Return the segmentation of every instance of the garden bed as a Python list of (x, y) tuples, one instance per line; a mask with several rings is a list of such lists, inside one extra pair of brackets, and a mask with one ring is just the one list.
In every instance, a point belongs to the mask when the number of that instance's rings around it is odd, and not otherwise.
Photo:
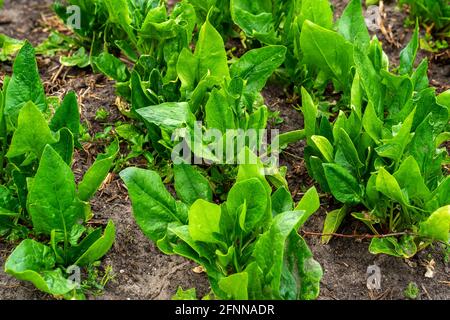
[[(328, 245), (322, 245), (318, 236), (311, 234), (321, 232), (326, 211), (337, 208), (332, 198), (324, 197), (321, 201), (321, 210), (307, 222), (302, 231), (317, 261), (322, 265), (324, 272), (319, 299), (404, 299), (403, 292), (410, 282), (416, 282), (420, 291), (419, 299), (450, 299), (450, 271), (444, 260), (443, 251), (437, 247), (424, 250), (408, 261), (384, 255), (371, 255), (368, 250), (370, 239), (335, 237)], [(91, 295), (91, 299), (170, 299), (180, 285), (185, 289), (196, 287), (200, 296), (210, 292), (205, 274), (199, 272), (195, 264), (176, 256), (163, 255), (142, 233), (132, 217), (130, 202), (122, 182), (117, 175), (112, 174), (91, 203), (95, 216), (89, 223), (103, 225), (111, 218), (117, 226), (116, 242), (103, 261), (103, 268), (111, 265), (114, 276), (99, 296)], [(93, 74), (89, 69), (60, 67), (58, 56), (50, 58), (39, 58), (38, 62), (48, 95), (62, 96), (70, 90), (75, 90), (80, 100), (82, 121), (87, 125), (91, 136), (103, 132), (105, 127), (121, 119), (122, 115), (118, 111), (113, 82), (100, 75)], [(5, 0), (5, 7), (0, 13), (0, 32), (19, 39), (27, 39), (36, 45), (47, 37), (51, 28), (59, 25), (50, 7), (52, 1), (40, 0), (25, 1), (19, 0)], [(385, 3), (383, 21), (389, 33), (376, 32), (391, 60), (397, 63), (400, 51), (408, 42), (413, 31), (403, 27), (404, 12), (397, 10), (394, 3)], [(271, 111), (279, 111), (284, 122), (276, 126), (283, 132), (303, 128), (303, 118), (294, 108), (298, 102), (276, 86), (270, 85), (262, 92)], [(298, 200), (304, 191), (313, 184), (306, 172), (303, 159), (304, 143), (298, 143), (289, 147), (282, 156), (281, 164), (288, 167), (288, 179), (293, 196)], [(32, 284), (21, 282), (5, 274), (2, 269), (0, 273), (0, 299), (48, 299), (49, 297), (35, 289)], [(428, 56), (430, 63), (430, 83), (440, 92), (449, 89), (450, 59), (448, 53), (438, 56), (420, 52), (420, 57)], [(84, 151), (75, 154), (74, 173), (82, 174), (99, 153), (103, 152), (103, 144), (94, 142), (84, 145)], [(367, 267), (378, 264), (382, 271), (381, 290), (368, 290), (367, 285)], [(348, 218), (339, 232), (347, 235), (368, 233), (364, 226)], [(0, 265), (4, 264), (14, 245), (0, 242)], [(106, 120), (96, 120), (96, 110), (103, 106), (110, 114)], [(335, 12), (338, 17), (348, 1), (335, 0)], [(11, 72), (11, 63), (3, 63), (0, 68), (0, 77)], [(425, 277), (426, 270), (432, 268), (435, 275), (431, 278)]]

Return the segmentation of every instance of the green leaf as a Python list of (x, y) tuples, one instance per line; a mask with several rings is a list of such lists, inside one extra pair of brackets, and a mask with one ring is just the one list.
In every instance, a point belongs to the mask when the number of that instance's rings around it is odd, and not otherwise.
[(246, 53), (236, 62), (231, 66), (230, 71), (232, 78), (236, 77), (241, 78), (246, 82), (246, 86), (245, 90), (248, 92), (260, 92), (264, 87), (269, 78), (278, 67), (284, 62), (286, 53), (286, 47), (282, 46), (267, 46), (265, 47), (251, 50)]
[(302, 87), (301, 91), (302, 97), (302, 110), (304, 118), (304, 123), (305, 131), (308, 142), (308, 145), (312, 143), (311, 139), (316, 133), (316, 120), (318, 113), (317, 107), (314, 103), (310, 95), (306, 89)]
[(130, 73), (125, 63), (124, 63), (113, 55), (106, 52), (102, 52), (101, 54), (95, 57), (92, 57), (92, 62), (96, 68), (100, 70), (104, 74), (109, 77), (119, 82), (126, 82), (130, 77)]
[(376, 238), (372, 239), (369, 248), (369, 252), (373, 254), (385, 254), (397, 257), (408, 259), (415, 255), (417, 252), (417, 248), (414, 242), (414, 238), (411, 236), (404, 236), (400, 239), (400, 243), (395, 237), (380, 238)]
[(311, 137), (311, 141), (312, 140), (314, 144), (320, 152), (325, 160), (330, 163), (334, 162), (334, 149), (332, 145), (326, 137), (320, 136), (315, 135)]
[(13, 56), (23, 47), (24, 43), (24, 41), (19, 40), (9, 37), (4, 34), (0, 34), (0, 61), (6, 61), (10, 60), (12, 56)]
[(272, 204), (272, 212), (274, 216), (282, 213), (288, 211), (292, 211), (294, 206), (294, 203), (291, 196), (290, 192), (284, 187), (279, 187), (273, 194), (271, 198)]
[[(275, 216), (269, 230), (260, 236), (256, 244), (252, 255), (256, 260), (258, 266), (261, 271), (261, 278), (259, 280), (263, 286), (262, 294), (265, 299), (280, 299), (281, 295), (281, 283), (286, 242), (288, 237), (298, 224), (304, 212), (302, 211), (291, 211)], [(255, 281), (250, 273), (249, 278), (249, 284)]]
[(416, 24), (415, 30), (411, 39), (407, 46), (401, 51), (400, 56), (400, 61), (399, 74), (402, 75), (411, 73), (413, 69), (419, 47), (419, 26), (420, 25)]
[(324, 224), (323, 230), (324, 236), (322, 236), (322, 243), (324, 244), (328, 244), (332, 237), (332, 235), (329, 235), (335, 233), (339, 228), (342, 223), (348, 212), (348, 207), (344, 205), (341, 209), (334, 210), (328, 213), (327, 214)]
[(101, 258), (109, 251), (113, 244), (115, 239), (115, 233), (116, 227), (111, 219), (108, 223), (102, 236), (95, 241), (86, 251), (82, 252), (82, 255), (75, 261), (74, 265), (80, 266), (85, 266), (95, 262)]
[(248, 294), (247, 290), (248, 282), (248, 275), (245, 271), (240, 273), (236, 273), (226, 277), (219, 280), (219, 286), (222, 291), (226, 294), (226, 298), (230, 300), (248, 300)]
[(137, 112), (142, 118), (148, 122), (156, 125), (168, 131), (172, 131), (185, 125), (193, 123), (194, 117), (190, 110), (189, 104), (186, 102), (168, 102), (163, 104), (142, 108), (137, 110)]
[(197, 300), (197, 296), (196, 289), (194, 288), (189, 289), (185, 291), (180, 287), (178, 287), (176, 294), (173, 296), (171, 300), (193, 300), (191, 301)]
[(46, 145), (55, 143), (57, 140), (53, 135), (43, 115), (33, 102), (29, 102), (24, 105), (19, 114), (18, 119), (18, 125), (12, 139), (10, 147), (6, 156), (10, 158), (16, 157), (25, 154), (32, 151), (37, 157), (41, 157), (43, 151)]
[(269, 203), (266, 191), (262, 183), (256, 178), (253, 178), (236, 183), (229, 192), (226, 204), (229, 214), (237, 218), (240, 212), (241, 205), (246, 205), (245, 229), (243, 231), (251, 232), (264, 221), (267, 221), (267, 210)]
[(376, 180), (376, 187), (378, 191), (382, 193), (389, 198), (398, 202), (403, 205), (407, 205), (407, 201), (406, 201), (399, 185), (397, 181), (394, 176), (393, 176), (387, 171), (384, 168), (380, 168)]
[(66, 128), (62, 128), (58, 133), (59, 137), (58, 143), (52, 144), (52, 148), (58, 153), (69, 166), (73, 165), (72, 164), (74, 148), (74, 138), (70, 130)]
[(84, 47), (80, 47), (77, 51), (70, 56), (61, 56), (60, 59), (60, 63), (64, 66), (71, 67), (76, 66), (80, 68), (84, 68), (90, 65), (90, 56), (89, 54)]
[(50, 129), (54, 132), (56, 132), (63, 128), (66, 128), (70, 130), (75, 140), (76, 144), (80, 144), (78, 142), (80, 123), (80, 116), (78, 106), (77, 97), (74, 91), (70, 91), (65, 97), (60, 107), (56, 111), (49, 125)]
[(227, 62), (227, 58), (223, 40), (221, 36), (211, 24), (207, 18), (200, 30), (199, 36), (194, 55), (195, 55), (198, 60), (198, 69), (197, 80), (201, 80), (204, 76), (209, 75), (216, 78), (221, 81), (224, 78), (230, 78)]
[(348, 170), (341, 166), (337, 164), (323, 164), (323, 166), (328, 184), (334, 197), (339, 201), (345, 204), (357, 204), (361, 202), (361, 198), (363, 194), (362, 188), (356, 179)]
[(5, 264), (5, 272), (12, 275), (18, 279), (31, 282), (40, 290), (47, 293), (60, 296), (65, 294), (77, 288), (78, 284), (65, 278), (60, 269), (55, 269), (55, 265), (56, 261), (55, 256), (51, 248), (31, 239), (26, 239), (19, 244), (8, 258)]
[(369, 102), (365, 110), (362, 121), (365, 130), (374, 141), (378, 144), (380, 143), (380, 139), (382, 138), (382, 130), (384, 123), (379, 119), (375, 110), (372, 102)]
[(353, 65), (353, 46), (348, 42), (339, 34), (333, 31), (328, 30), (315, 24), (308, 20), (306, 20), (302, 28), (300, 43), (304, 56), (304, 63), (308, 65), (315, 66), (338, 83), (341, 90), (349, 89), (352, 81), (351, 78), (350, 70)]
[[(302, 26), (305, 21), (308, 20), (326, 29), (332, 29), (333, 25), (333, 13), (332, 8), (328, 0), (301, 0), (301, 8), (299, 18), (299, 26)], [(293, 4), (294, 7), (297, 4)]]
[(89, 201), (95, 194), (107, 176), (110, 170), (119, 151), (119, 145), (118, 140), (116, 140), (107, 148), (106, 153), (98, 155), (93, 165), (87, 170), (78, 186), (78, 194), (79, 198), (83, 201)]
[(428, 238), (431, 240), (439, 240), (448, 243), (449, 239), (450, 223), (450, 205), (447, 205), (438, 209), (429, 216), (428, 219), (420, 224), (419, 234), (423, 237)]
[(308, 218), (320, 208), (320, 201), (319, 196), (315, 187), (311, 187), (303, 196), (299, 203), (297, 205), (294, 210), (297, 211), (305, 211), (305, 213), (302, 218), (300, 225), (296, 228), (301, 228)]
[(401, 188), (406, 190), (408, 194), (409, 199), (418, 197), (420, 199), (424, 200), (429, 198), (431, 194), (428, 188), (425, 184), (423, 178), (416, 160), (411, 156), (410, 156), (404, 160), (397, 171), (393, 175), (396, 180)]
[(44, 89), (42, 84), (40, 78), (35, 57), (34, 49), (30, 43), (26, 41), (15, 60), (13, 68), (13, 74), (6, 91), (4, 112), (11, 120), (13, 124), (16, 124), (17, 118), (22, 107), (30, 101), (34, 103), (39, 110), (43, 112), (47, 109), (46, 99)]
[(226, 97), (220, 90), (214, 89), (211, 93), (207, 103), (205, 107), (205, 118), (207, 125), (208, 129), (218, 129), (224, 135), (228, 129), (235, 129), (236, 127), (234, 120), (234, 115), (232, 110), (227, 102)]
[(200, 199), (193, 203), (189, 210), (189, 233), (194, 241), (200, 241), (210, 243), (220, 243), (220, 241), (215, 238), (213, 234), (220, 234), (221, 207), (216, 204), (208, 202), (202, 199)]
[(369, 101), (373, 106), (378, 116), (383, 116), (384, 109), (383, 108), (383, 98), (384, 94), (382, 88), (381, 78), (379, 74), (379, 70), (375, 69), (374, 65), (367, 54), (359, 47), (355, 46), (353, 51), (354, 63), (357, 71), (361, 80), (361, 83), (367, 95)]
[(337, 144), (341, 149), (344, 154), (345, 157), (349, 164), (356, 169), (358, 169), (364, 167), (364, 164), (360, 161), (357, 150), (356, 149), (352, 141), (349, 136), (345, 130), (341, 128), (338, 132), (337, 134), (338, 140)]
[(245, 33), (249, 37), (253, 37), (266, 44), (276, 44), (278, 41), (274, 26), (272, 11), (272, 2), (269, 0), (263, 0), (256, 2), (250, 2), (246, 0), (230, 0), (230, 9), (232, 18), (235, 24), (239, 26)]
[(173, 167), (175, 179), (175, 189), (178, 196), (182, 201), (189, 205), (193, 204), (197, 199), (202, 199), (208, 201), (212, 201), (212, 192), (211, 187), (208, 180), (196, 170), (194, 166), (189, 165), (185, 164), (180, 164)]
[(347, 6), (338, 22), (338, 29), (339, 33), (343, 35), (345, 39), (351, 42), (355, 42), (361, 47), (365, 48), (369, 46), (370, 36), (367, 28), (362, 9), (362, 5), (360, 0), (352, 0)]
[(402, 158), (404, 151), (406, 147), (411, 141), (411, 130), (415, 113), (415, 108), (400, 126), (400, 128), (393, 138), (385, 140), (383, 144), (375, 149), (379, 156), (392, 159), (396, 161)]
[(294, 231), (288, 237), (285, 248), (283, 274), (281, 280), (280, 292), (282, 297), (286, 300), (312, 300), (317, 298), (320, 292), (320, 282), (323, 275), (323, 271), (319, 263), (313, 259), (313, 255), (311, 251), (303, 238)]
[(79, 224), (85, 220), (85, 205), (77, 198), (74, 177), (71, 169), (51, 146), (46, 146), (43, 153), (39, 166), (28, 196), (28, 202), (27, 204), (33, 223), (34, 230), (38, 233), (50, 235), (53, 230), (61, 231), (67, 236), (74, 225)]
[(181, 212), (178, 212), (176, 201), (167, 190), (162, 182), (158, 173), (152, 171), (136, 168), (127, 168), (120, 173), (121, 178), (125, 183), (128, 189), (132, 203), (133, 213), (137, 223), (147, 237), (155, 242), (165, 237), (167, 233), (167, 229), (170, 224), (174, 223), (182, 225), (187, 224), (188, 217)]

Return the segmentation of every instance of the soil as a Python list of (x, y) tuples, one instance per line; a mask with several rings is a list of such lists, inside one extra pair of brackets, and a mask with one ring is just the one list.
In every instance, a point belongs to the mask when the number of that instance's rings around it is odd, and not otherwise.
[[(95, 215), (91, 223), (104, 226), (110, 218), (115, 222), (117, 229), (116, 242), (101, 264), (105, 270), (108, 265), (112, 268), (114, 276), (100, 295), (89, 295), (89, 299), (170, 299), (179, 285), (185, 289), (195, 287), (201, 297), (210, 291), (205, 275), (194, 272), (196, 265), (180, 257), (163, 255), (142, 233), (134, 222), (131, 210), (131, 205), (124, 187), (117, 175), (112, 174), (92, 201), (91, 206)], [(304, 236), (324, 270), (319, 299), (404, 299), (403, 292), (410, 282), (416, 282), (420, 291), (419, 299), (450, 299), (449, 281), (450, 273), (439, 247), (428, 249), (408, 261), (383, 255), (371, 255), (368, 251), (369, 240), (359, 240), (344, 238), (335, 238), (327, 245), (322, 245), (318, 236)], [(105, 127), (123, 119), (118, 109), (113, 82), (100, 75), (93, 74), (89, 69), (68, 68), (60, 66), (58, 57), (48, 58), (39, 57), (38, 62), (47, 93), (61, 97), (70, 90), (74, 90), (80, 98), (82, 121), (86, 125), (91, 136), (103, 132)], [(52, 0), (6, 0), (4, 9), (0, 11), (0, 32), (19, 39), (28, 39), (35, 45), (39, 44), (57, 24), (50, 7)], [(395, 8), (395, 4), (386, 2), (384, 22), (391, 34), (377, 31), (377, 35), (394, 64), (398, 63), (399, 49), (406, 44), (413, 31), (403, 28), (404, 13)], [(263, 93), (267, 104), (273, 111), (279, 111), (284, 121), (276, 127), (282, 132), (303, 128), (303, 120), (300, 113), (295, 109), (296, 105), (280, 87), (268, 86)], [(298, 200), (304, 191), (313, 184), (306, 171), (303, 160), (304, 142), (290, 146), (282, 156), (281, 164), (288, 167), (288, 181), (294, 197)], [(50, 297), (36, 290), (30, 283), (20, 282), (0, 271), (0, 299), (50, 299)], [(449, 88), (450, 65), (448, 60), (421, 52), (420, 57), (427, 56), (430, 60), (430, 83), (441, 91)], [(74, 163), (74, 170), (78, 179), (94, 160), (97, 153), (102, 152), (104, 142), (83, 144), (83, 150), (77, 152)], [(327, 212), (337, 207), (330, 198), (323, 196), (321, 210), (308, 221), (302, 231), (320, 232)], [(367, 285), (367, 268), (373, 265), (381, 267), (381, 290), (368, 290)], [(360, 224), (349, 219), (338, 232), (345, 234), (363, 234), (367, 232)], [(0, 266), (16, 244), (0, 242)], [(335, 13), (339, 17), (348, 0), (334, 0)], [(105, 108), (109, 114), (106, 120), (98, 121), (94, 118), (99, 107)], [(2, 63), (0, 67), (0, 77), (11, 72), (11, 63)], [(434, 268), (434, 278), (425, 278), (426, 268)]]

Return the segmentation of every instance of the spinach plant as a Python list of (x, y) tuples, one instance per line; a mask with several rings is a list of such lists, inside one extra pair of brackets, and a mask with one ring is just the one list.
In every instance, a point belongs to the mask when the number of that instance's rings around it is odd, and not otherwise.
[(447, 150), (440, 146), (448, 140), (449, 102), (447, 92), (437, 97), (434, 89), (429, 87), (427, 75), (427, 60), (422, 61), (415, 69), (414, 64), (418, 48), (418, 27), (413, 38), (401, 54), (399, 67), (396, 73), (391, 73), (380, 46), (369, 44), (366, 50), (356, 44), (352, 50), (355, 72), (351, 87), (350, 106), (340, 112), (336, 119), (330, 119), (329, 115), (318, 108), (307, 91), (303, 89), (303, 110), (308, 147), (304, 150), (308, 170), (324, 191), (330, 192), (344, 207), (329, 213), (325, 222), (323, 241), (327, 243), (348, 213), (365, 223), (375, 234), (400, 233), (401, 237), (376, 237), (371, 241), (370, 251), (408, 258), (434, 241), (447, 243), (450, 217), (449, 179), (444, 173), (444, 166), (448, 161)]
[[(322, 269), (314, 259), (306, 243), (297, 232), (310, 215), (316, 211), (320, 204), (315, 188), (309, 190), (299, 204), (295, 206), (288, 190), (284, 188), (280, 188), (273, 192), (264, 175), (264, 168), (260, 162), (251, 162), (257, 164), (244, 164), (240, 166), (236, 181), (229, 193), (226, 201), (221, 204), (214, 203), (209, 182), (191, 165), (179, 165), (175, 167), (175, 190), (180, 200), (176, 200), (167, 190), (156, 172), (135, 168), (129, 168), (120, 173), (128, 189), (136, 221), (146, 236), (156, 244), (163, 253), (180, 255), (196, 262), (206, 270), (214, 295), (220, 299), (315, 299), (318, 295)], [(247, 150), (246, 157), (255, 157)]]
[(67, 268), (74, 265), (82, 267), (100, 259), (110, 248), (114, 240), (115, 227), (111, 220), (103, 233), (102, 228), (94, 229), (84, 225), (92, 216), (88, 202), (93, 196), (107, 175), (118, 152), (118, 142), (112, 144), (104, 155), (100, 155), (77, 186), (71, 168), (73, 158), (74, 146), (78, 144), (80, 120), (76, 95), (72, 92), (67, 94), (62, 103), (51, 116), (37, 68), (33, 47), (26, 41), (15, 59), (12, 78), (6, 78), (0, 96), (1, 117), (0, 126), (1, 130), (0, 187), (0, 236), (5, 236), (15, 231), (20, 230), (20, 237), (33, 237), (22, 241), (7, 260), (5, 266), (5, 271), (22, 280), (30, 281), (39, 289), (47, 293), (68, 298), (73, 296), (82, 297), (77, 284), (67, 278), (70, 274)]

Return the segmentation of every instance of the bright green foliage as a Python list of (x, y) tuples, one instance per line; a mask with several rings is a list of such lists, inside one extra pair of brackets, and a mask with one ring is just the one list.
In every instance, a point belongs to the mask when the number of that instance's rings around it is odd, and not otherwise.
[(0, 161), (1, 167), (0, 177), (2, 181), (0, 203), (0, 236), (22, 236), (32, 234), (34, 238), (23, 240), (6, 261), (5, 271), (19, 279), (32, 282), (37, 288), (52, 295), (67, 298), (79, 298), (84, 295), (78, 284), (69, 279), (71, 266), (83, 267), (93, 263), (103, 257), (112, 246), (115, 235), (115, 227), (111, 220), (103, 232), (102, 228), (92, 229), (85, 224), (92, 216), (88, 202), (108, 174), (118, 150), (118, 144), (111, 146), (106, 156), (99, 156), (77, 187), (71, 167), (73, 159), (74, 145), (79, 145), (78, 140), (80, 121), (76, 96), (73, 92), (67, 94), (50, 119), (48, 114), (41, 112), (47, 109), (43, 88), (36, 66), (33, 48), (27, 41), (19, 52), (14, 65), (14, 72), (11, 80), (7, 78), (0, 93), (1, 119), (0, 123), (1, 155)]
[[(178, 254), (198, 263), (204, 267), (208, 275), (214, 294), (221, 299), (312, 299), (317, 298), (322, 271), (318, 263), (313, 260), (311, 252), (302, 238), (297, 234), (297, 230), (319, 206), (318, 197), (315, 189), (311, 189), (295, 210), (290, 196), (282, 197), (276, 195), (284, 191), (279, 188), (271, 197), (265, 186), (267, 182), (264, 177), (259, 175), (261, 165), (244, 165), (239, 168), (238, 180), (229, 192), (227, 201), (220, 205), (212, 203), (205, 199), (198, 199), (193, 204), (177, 201), (169, 194), (157, 173), (137, 168), (129, 168), (121, 172), (121, 176), (128, 188), (132, 202), (134, 215), (144, 234), (157, 244), (162, 251), (168, 254)], [(199, 188), (177, 188), (177, 193), (181, 199), (190, 199), (198, 196), (198, 189), (208, 190), (208, 186), (195, 170), (179, 167), (182, 172), (175, 175), (175, 185), (180, 185), (177, 179), (199, 181)]]
[[(444, 176), (443, 167), (447, 156), (446, 149), (440, 149), (441, 144), (449, 138), (447, 134), (449, 115), (445, 94), (438, 98), (432, 88), (428, 88), (428, 80), (422, 63), (415, 69), (415, 60), (418, 48), (418, 27), (407, 47), (402, 51), (398, 73), (390, 72), (383, 52), (377, 40), (372, 40), (369, 44), (361, 26), (349, 26), (348, 24), (362, 24), (350, 11), (360, 12), (359, 4), (352, 0), (340, 21), (338, 30), (348, 39), (355, 39), (354, 45), (347, 43), (347, 49), (334, 56), (335, 62), (342, 66), (342, 61), (348, 62), (345, 75), (350, 76), (353, 68), (357, 71), (351, 84), (348, 88), (350, 105), (346, 111), (340, 111), (336, 119), (331, 121), (319, 110), (306, 90), (302, 90), (303, 108), (308, 145), (305, 151), (306, 163), (310, 175), (314, 177), (324, 191), (330, 191), (335, 198), (344, 205), (341, 209), (328, 213), (323, 232), (327, 234), (336, 232), (345, 215), (361, 205), (365, 207), (362, 212), (353, 212), (352, 216), (362, 221), (375, 233), (406, 231), (410, 233), (398, 239), (394, 237), (373, 239), (370, 248), (372, 253), (385, 253), (402, 257), (410, 257), (434, 240), (447, 242), (449, 229), (448, 222), (449, 189), (448, 178)], [(334, 64), (324, 60), (314, 62), (336, 81), (344, 75)], [(338, 34), (323, 29), (308, 23), (303, 30), (302, 37), (306, 37), (314, 26), (316, 32), (315, 41), (326, 35), (338, 38)], [(327, 243), (331, 237), (324, 236), (322, 240)], [(311, 39), (303, 45), (310, 45)], [(345, 56), (354, 58), (347, 61)], [(327, 48), (324, 44), (317, 48)]]

